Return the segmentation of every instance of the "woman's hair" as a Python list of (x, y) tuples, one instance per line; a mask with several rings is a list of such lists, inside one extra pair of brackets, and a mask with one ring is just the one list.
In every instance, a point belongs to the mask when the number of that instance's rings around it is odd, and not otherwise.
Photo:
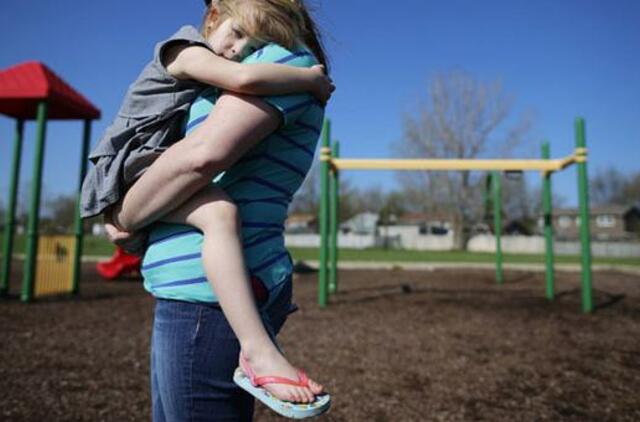
[(324, 65), (327, 72), (329, 71), (327, 59), (318, 29), (302, 0), (212, 0), (208, 5), (203, 21), (202, 31), (205, 38), (226, 19), (233, 18), (249, 36), (263, 42), (273, 42), (279, 44), (288, 49), (292, 50), (298, 41), (303, 42), (313, 53), (320, 63)]

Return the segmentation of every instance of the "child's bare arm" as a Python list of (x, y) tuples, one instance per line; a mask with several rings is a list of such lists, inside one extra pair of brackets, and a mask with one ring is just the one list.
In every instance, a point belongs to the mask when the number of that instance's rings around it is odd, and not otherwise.
[(273, 107), (254, 97), (242, 97), (236, 94), (227, 93), (221, 96), (207, 119), (189, 135), (187, 140), (174, 143), (171, 147), (164, 151), (142, 176), (129, 189), (121, 203), (114, 208), (113, 218), (115, 225), (123, 231), (133, 232), (161, 218), (185, 202), (195, 193), (210, 183), (214, 175), (223, 170), (227, 169), (261, 140), (277, 129), (281, 122), (281, 116)]
[(166, 67), (170, 74), (179, 79), (191, 79), (227, 90), (243, 94), (260, 95), (281, 95), (302, 92), (311, 92), (322, 104), (327, 102), (335, 88), (332, 81), (326, 74), (322, 65), (318, 65), (308, 68), (301, 68), (280, 64), (267, 63), (251, 64), (241, 64), (218, 56), (206, 48), (199, 46), (176, 45), (167, 49), (164, 59)]

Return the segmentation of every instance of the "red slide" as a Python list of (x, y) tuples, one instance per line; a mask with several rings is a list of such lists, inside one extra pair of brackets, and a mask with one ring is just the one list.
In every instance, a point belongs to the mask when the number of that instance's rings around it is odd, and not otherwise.
[(119, 247), (117, 247), (115, 252), (111, 259), (107, 261), (103, 261), (96, 264), (97, 272), (104, 278), (108, 280), (112, 280), (121, 276), (130, 274), (131, 273), (139, 273), (140, 271), (142, 259), (138, 256), (129, 254)]

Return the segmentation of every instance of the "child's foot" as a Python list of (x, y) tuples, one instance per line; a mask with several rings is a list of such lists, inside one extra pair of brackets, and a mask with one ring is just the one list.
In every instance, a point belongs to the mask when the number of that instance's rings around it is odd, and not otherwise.
[[(288, 378), (294, 380), (298, 380), (298, 372), (274, 347), (273, 350), (259, 353), (255, 352), (250, 354), (243, 352), (244, 357), (257, 377), (270, 376), (274, 376)], [(269, 383), (261, 386), (271, 394), (280, 400), (301, 403), (312, 403), (315, 399), (315, 395), (323, 393), (323, 386), (314, 381), (310, 378), (308, 382), (309, 387), (294, 386), (285, 384)]]

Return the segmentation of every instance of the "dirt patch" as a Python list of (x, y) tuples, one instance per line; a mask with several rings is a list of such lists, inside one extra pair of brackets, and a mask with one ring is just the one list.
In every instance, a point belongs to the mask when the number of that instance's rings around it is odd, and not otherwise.
[[(295, 299), (301, 310), (291, 316), (280, 338), (288, 357), (328, 387), (334, 399), (330, 413), (321, 419), (328, 421), (355, 421), (564, 420), (587, 421), (640, 420), (640, 297), (640, 277), (608, 272), (594, 274), (596, 312), (592, 315), (580, 314), (579, 274), (558, 274), (556, 302), (545, 301), (543, 274), (507, 272), (505, 286), (495, 285), (492, 271), (457, 271), (421, 272), (399, 271), (341, 271), (339, 293), (331, 298), (329, 308), (322, 310), (317, 306), (316, 274), (299, 275), (294, 282)], [(79, 298), (54, 298), (27, 305), (18, 302), (15, 295), (0, 300), (0, 420), (51, 421), (149, 421), (148, 355), (153, 299), (143, 290), (139, 280), (100, 281), (88, 264)], [(257, 404), (256, 421), (284, 420)], [(17, 293), (19, 273), (12, 282), (12, 292)]]

